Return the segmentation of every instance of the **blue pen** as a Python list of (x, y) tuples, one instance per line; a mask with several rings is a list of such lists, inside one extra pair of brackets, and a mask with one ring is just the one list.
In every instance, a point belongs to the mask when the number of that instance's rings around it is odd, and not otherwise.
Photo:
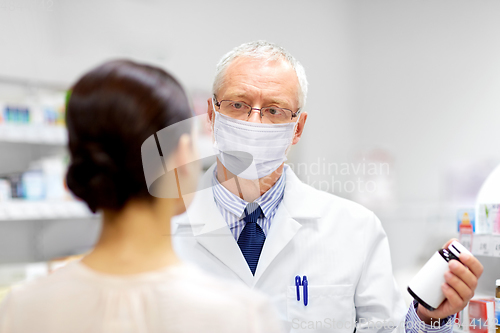
[(303, 276), (302, 285), (303, 285), (304, 293), (304, 306), (307, 306), (308, 302), (308, 281), (306, 276)]
[(299, 287), (301, 284), (301, 280), (300, 276), (296, 276), (295, 279), (296, 290), (297, 296), (297, 301), (300, 301), (300, 291)]

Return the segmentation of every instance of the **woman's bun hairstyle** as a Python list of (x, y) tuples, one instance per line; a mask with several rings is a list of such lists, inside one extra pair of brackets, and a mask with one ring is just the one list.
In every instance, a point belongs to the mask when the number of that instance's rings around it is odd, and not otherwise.
[[(67, 104), (66, 121), (68, 129), (70, 155), (71, 159), (66, 178), (69, 189), (78, 197), (85, 201), (94, 213), (99, 209), (119, 210), (132, 198), (152, 200), (147, 188), (141, 159), (141, 145), (149, 137), (160, 130), (175, 123), (191, 117), (191, 110), (184, 90), (176, 79), (162, 69), (125, 60), (118, 60), (105, 63), (84, 75), (72, 88)], [(170, 147), (176, 147), (179, 137), (175, 137)], [(162, 152), (167, 157), (171, 152)]]

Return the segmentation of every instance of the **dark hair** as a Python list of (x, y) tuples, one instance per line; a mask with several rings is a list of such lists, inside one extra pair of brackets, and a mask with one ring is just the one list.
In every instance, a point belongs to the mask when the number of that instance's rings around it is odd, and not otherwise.
[[(184, 90), (176, 79), (162, 69), (125, 60), (107, 62), (84, 75), (72, 88), (67, 107), (66, 120), (68, 131), (71, 160), (66, 178), (69, 189), (78, 197), (85, 201), (93, 212), (100, 209), (120, 210), (130, 198), (153, 199), (148, 193), (141, 158), (141, 146), (146, 139), (158, 131), (170, 125), (191, 117), (191, 110)], [(171, 139), (177, 141), (171, 147), (176, 147), (179, 137)], [(167, 157), (170, 152), (163, 152)]]

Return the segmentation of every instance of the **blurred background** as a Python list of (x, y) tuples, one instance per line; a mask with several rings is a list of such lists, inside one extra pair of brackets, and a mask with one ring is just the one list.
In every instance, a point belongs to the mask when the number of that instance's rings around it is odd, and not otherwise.
[[(289, 155), (289, 163), (302, 180), (312, 186), (361, 203), (379, 215), (389, 238), (395, 276), (408, 302), (407, 283), (429, 257), (449, 239), (458, 236), (457, 220), (465, 209), (474, 209), (481, 185), (500, 161), (500, 2), (493, 0), (469, 1), (454, 0), (420, 1), (376, 0), (253, 1), (249, 2), (222, 1), (94, 0), (0, 0), (0, 143), (0, 285), (6, 287), (14, 281), (46, 274), (46, 262), (57, 263), (57, 258), (83, 253), (91, 247), (99, 230), (99, 216), (93, 215), (64, 189), (63, 179), (67, 163), (64, 112), (65, 91), (83, 73), (108, 59), (129, 58), (161, 66), (177, 76), (189, 92), (197, 112), (205, 112), (217, 60), (234, 47), (248, 41), (263, 39), (282, 45), (304, 65), (310, 85), (306, 111), (310, 113), (302, 139)], [(494, 279), (500, 278), (500, 262), (491, 239), (487, 251), (476, 251), (486, 268), (477, 293), (493, 296)]]

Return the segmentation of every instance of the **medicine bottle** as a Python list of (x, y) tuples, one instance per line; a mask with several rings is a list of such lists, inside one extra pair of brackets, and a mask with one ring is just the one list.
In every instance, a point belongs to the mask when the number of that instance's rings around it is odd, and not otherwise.
[(448, 262), (451, 260), (459, 260), (460, 253), (465, 253), (472, 255), (463, 245), (456, 241), (454, 241), (445, 249), (441, 249), (435, 253), (410, 282), (407, 289), (410, 294), (414, 299), (428, 310), (433, 311), (445, 300), (445, 296), (440, 286), (445, 283), (444, 273), (449, 270)]
[(500, 333), (500, 279), (497, 279), (496, 282), (496, 287), (495, 304), (495, 308), (496, 328), (496, 333)]

